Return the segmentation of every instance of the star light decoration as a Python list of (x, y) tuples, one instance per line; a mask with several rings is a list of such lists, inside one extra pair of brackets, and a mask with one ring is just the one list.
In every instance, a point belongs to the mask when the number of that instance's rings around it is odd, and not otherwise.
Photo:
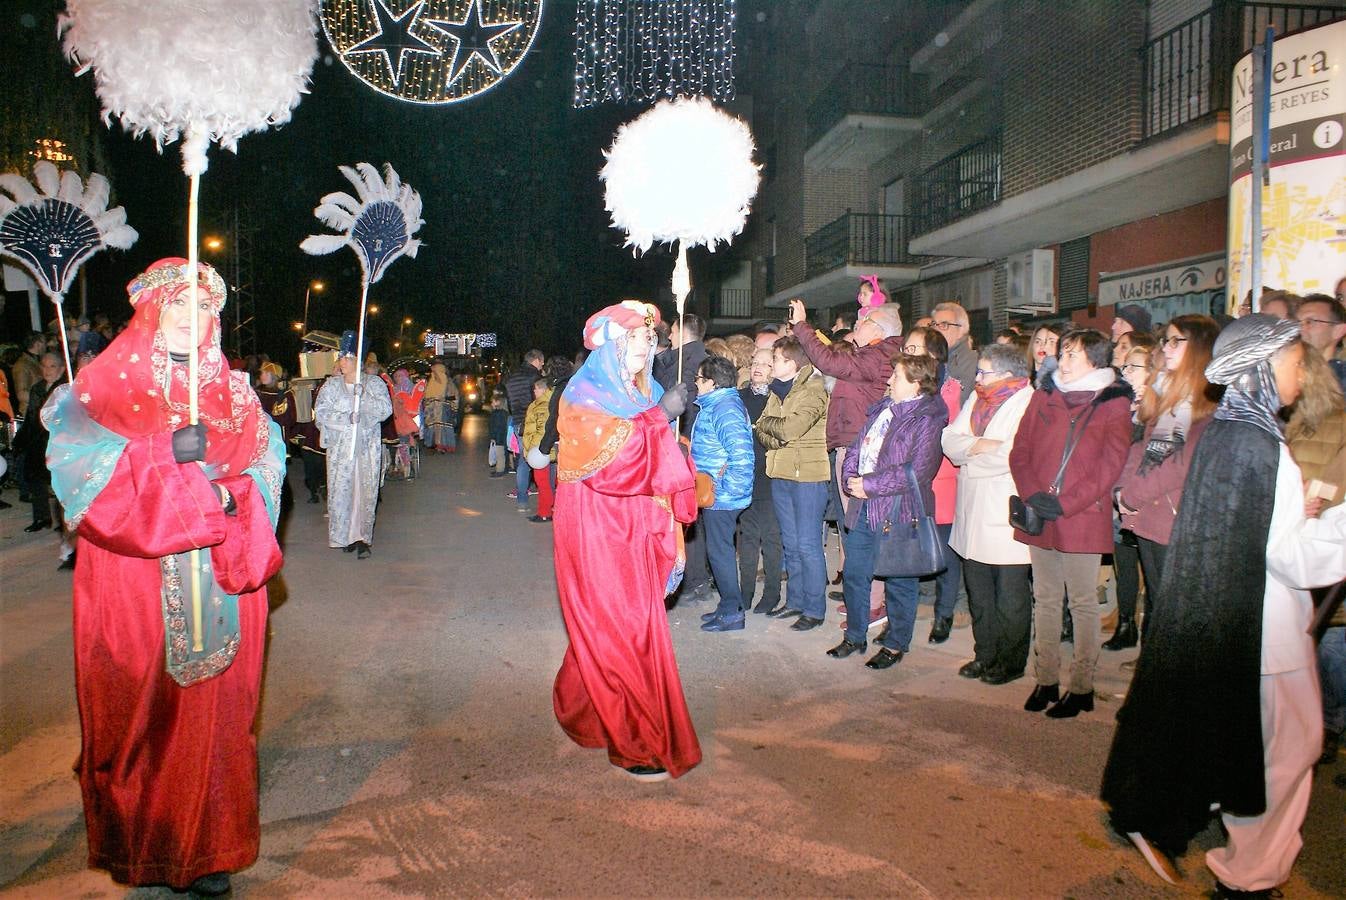
[(346, 68), (371, 87), (395, 99), (422, 104), (447, 104), (467, 99), (495, 87), (515, 69), (529, 51), (540, 24), (544, 0), (320, 0), (320, 16), (325, 34)]

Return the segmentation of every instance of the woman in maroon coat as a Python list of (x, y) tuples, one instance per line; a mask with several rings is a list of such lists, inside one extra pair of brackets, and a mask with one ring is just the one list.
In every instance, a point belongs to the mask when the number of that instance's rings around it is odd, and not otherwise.
[[(1093, 708), (1093, 675), (1102, 642), (1096, 588), (1101, 556), (1113, 550), (1111, 495), (1126, 459), (1132, 432), (1130, 387), (1110, 367), (1111, 347), (1107, 336), (1090, 328), (1070, 331), (1060, 339), (1057, 368), (1031, 400), (1019, 427), (1008, 462), (1019, 496), (1042, 517), (1046, 526), (1035, 536), (1016, 529), (1015, 539), (1029, 545), (1034, 583), (1034, 666), (1036, 686), (1024, 709), (1047, 712), (1053, 718), (1071, 717)], [(1059, 689), (1061, 605), (1067, 596), (1074, 623), (1074, 652), (1067, 692), (1062, 696)], [(1075, 444), (1058, 487), (1056, 481), (1069, 441)]]

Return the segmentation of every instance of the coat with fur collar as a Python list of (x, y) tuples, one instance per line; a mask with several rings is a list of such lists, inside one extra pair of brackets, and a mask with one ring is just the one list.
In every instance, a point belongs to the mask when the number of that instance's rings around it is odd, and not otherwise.
[(1060, 518), (1047, 522), (1041, 534), (1034, 536), (1015, 530), (1015, 539), (1028, 545), (1070, 553), (1112, 553), (1113, 544), (1112, 490), (1125, 465), (1132, 437), (1131, 404), (1133, 395), (1130, 386), (1120, 378), (1098, 391), (1061, 391), (1052, 378), (1034, 394), (1018, 428), (1009, 462), (1018, 495), (1025, 500), (1037, 492), (1049, 492), (1058, 472), (1072, 421), (1079, 420), (1079, 441), (1068, 464), (1058, 498), (1064, 511)]

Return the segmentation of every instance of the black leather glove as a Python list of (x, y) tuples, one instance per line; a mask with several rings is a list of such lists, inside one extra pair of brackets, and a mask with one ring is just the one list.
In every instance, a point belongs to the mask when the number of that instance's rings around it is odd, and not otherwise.
[(1026, 503), (1031, 507), (1045, 520), (1054, 520), (1059, 518), (1064, 514), (1058, 496), (1045, 492), (1039, 492), (1027, 498)]
[(185, 426), (173, 432), (172, 439), (173, 454), (176, 462), (180, 463), (199, 462), (205, 460), (207, 442), (205, 425), (199, 424)]
[(688, 399), (688, 392), (686, 386), (682, 384), (678, 384), (665, 392), (658, 405), (664, 412), (668, 420), (671, 421), (682, 415), (686, 410)]

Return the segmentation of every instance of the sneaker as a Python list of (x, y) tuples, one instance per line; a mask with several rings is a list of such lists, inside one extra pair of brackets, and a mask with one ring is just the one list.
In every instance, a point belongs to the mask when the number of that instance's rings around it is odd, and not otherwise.
[(528, 496), (534, 496), (538, 494), (538, 488), (535, 486), (530, 486), (528, 490)]
[(619, 767), (629, 776), (638, 781), (650, 783), (669, 780), (671, 777), (665, 768), (654, 766), (637, 765), (628, 767)]
[(518, 500), (518, 495), (517, 490), (512, 490), (507, 492), (505, 496), (509, 499), (514, 500)]
[(540, 523), (547, 523), (552, 521), (552, 516), (544, 516), (535, 514), (529, 517), (529, 522)]

